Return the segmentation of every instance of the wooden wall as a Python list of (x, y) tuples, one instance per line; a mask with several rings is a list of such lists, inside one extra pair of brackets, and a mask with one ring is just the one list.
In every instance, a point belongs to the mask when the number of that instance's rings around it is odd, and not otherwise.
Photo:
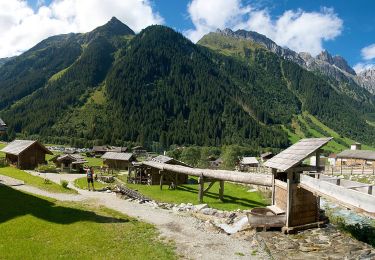
[(40, 164), (46, 164), (46, 162), (45, 157), (46, 153), (39, 145), (35, 143), (19, 155), (18, 168), (23, 169), (34, 169)]
[(319, 209), (317, 201), (317, 197), (313, 195), (313, 193), (304, 189), (300, 187), (296, 184), (292, 184), (292, 202), (290, 218), (291, 220), (290, 226), (297, 226), (312, 223), (319, 221), (318, 217)]
[(128, 170), (128, 167), (132, 166), (130, 161), (116, 160), (105, 159), (104, 162), (104, 164), (108, 166), (109, 168), (113, 169), (124, 170)]
[(279, 180), (275, 180), (275, 205), (279, 208), (285, 211), (287, 210), (287, 183), (283, 182)]

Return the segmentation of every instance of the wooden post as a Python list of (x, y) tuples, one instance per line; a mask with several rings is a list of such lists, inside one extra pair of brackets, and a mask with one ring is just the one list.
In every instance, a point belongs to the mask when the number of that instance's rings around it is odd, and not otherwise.
[(292, 192), (293, 176), (293, 172), (287, 172), (287, 201), (286, 218), (286, 227), (290, 227), (291, 225), (291, 217), (292, 199), (293, 195)]
[(272, 205), (275, 205), (275, 176), (277, 172), (277, 169), (273, 169), (272, 167)]
[(220, 185), (219, 194), (219, 198), (222, 202), (224, 200), (223, 196), (224, 192), (224, 181), (222, 180), (219, 181)]
[(198, 180), (199, 186), (199, 190), (198, 195), (199, 203), (203, 203), (204, 187), (204, 178), (202, 173)]
[(160, 176), (161, 174), (160, 179), (160, 190), (162, 190), (163, 182), (164, 173), (161, 169), (159, 172)]
[(178, 182), (178, 174), (176, 171), (175, 178), (175, 188), (177, 188)]
[(342, 158), (340, 158), (340, 175), (342, 175)]

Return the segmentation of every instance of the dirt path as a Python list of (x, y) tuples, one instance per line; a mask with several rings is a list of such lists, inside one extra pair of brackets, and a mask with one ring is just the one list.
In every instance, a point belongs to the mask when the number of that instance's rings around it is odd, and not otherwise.
[[(265, 254), (259, 250), (258, 245), (252, 245), (251, 241), (246, 241), (242, 239), (238, 239), (216, 231), (208, 231), (203, 228), (204, 223), (186, 213), (182, 213), (178, 214), (171, 211), (153, 207), (149, 205), (131, 202), (118, 198), (115, 193), (92, 192), (75, 188), (79, 193), (79, 195), (63, 194), (57, 194), (51, 193), (26, 185), (13, 186), (15, 179), (8, 177), (4, 179), (5, 176), (0, 176), (0, 183), (11, 186), (18, 190), (53, 198), (59, 200), (70, 200), (74, 201), (87, 200), (95, 201), (97, 203), (143, 221), (150, 223), (156, 226), (160, 232), (161, 236), (168, 241), (174, 241), (177, 254), (184, 259), (266, 259)], [(70, 181), (71, 186), (74, 179), (72, 176), (66, 176), (58, 174), (53, 175), (49, 174), (49, 180), (59, 183), (61, 178)], [(257, 254), (253, 255), (255, 251)]]

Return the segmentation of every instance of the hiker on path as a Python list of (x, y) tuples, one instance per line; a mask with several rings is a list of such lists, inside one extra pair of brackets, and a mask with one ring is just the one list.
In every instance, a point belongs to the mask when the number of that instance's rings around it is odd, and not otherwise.
[(91, 190), (90, 187), (90, 183), (92, 184), (92, 188), (94, 192), (95, 191), (94, 184), (94, 172), (93, 167), (88, 167), (90, 168), (86, 168), (86, 173), (88, 185), (88, 189), (89, 191)]

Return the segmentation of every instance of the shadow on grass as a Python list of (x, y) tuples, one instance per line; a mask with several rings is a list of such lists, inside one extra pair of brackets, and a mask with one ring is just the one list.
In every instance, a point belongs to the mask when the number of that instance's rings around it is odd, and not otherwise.
[[(240, 198), (228, 195), (226, 195), (224, 190), (224, 198), (223, 202), (226, 203), (230, 203), (240, 205), (246, 207), (252, 208), (261, 206), (265, 206), (266, 204), (260, 202), (244, 198)], [(185, 191), (188, 192), (198, 194), (198, 190), (192, 187), (189, 187), (185, 185), (177, 186), (177, 190)], [(219, 198), (218, 194), (209, 191), (204, 194), (205, 197), (207, 197), (219, 200)]]
[(86, 221), (100, 223), (121, 223), (130, 221), (128, 219), (120, 218), (116, 218), (99, 215), (93, 212), (83, 210), (79, 209), (61, 206), (58, 206), (54, 203), (38, 197), (24, 193), (0, 184), (0, 223), (2, 223), (21, 216), (28, 215), (32, 215), (38, 218), (51, 222), (61, 224), (69, 224), (81, 221)]

